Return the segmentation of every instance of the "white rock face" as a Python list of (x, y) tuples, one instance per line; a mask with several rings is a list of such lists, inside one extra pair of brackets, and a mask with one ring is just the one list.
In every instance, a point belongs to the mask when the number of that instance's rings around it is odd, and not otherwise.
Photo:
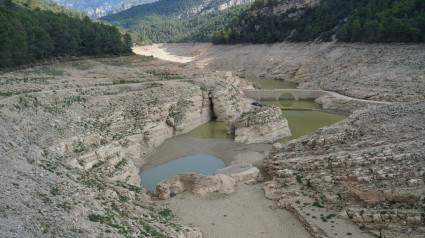
[(226, 129), (228, 134), (231, 134), (235, 132), (235, 126), (234, 124), (237, 118), (243, 113), (252, 110), (251, 101), (243, 96), (243, 94), (240, 90), (236, 90), (232, 87), (228, 87), (224, 89), (213, 93), (212, 99), (213, 107), (213, 111), (217, 121), (222, 121), (226, 122)]
[(286, 118), (281, 118), (281, 111), (279, 108), (271, 107), (267, 107), (242, 115), (242, 117), (235, 122), (236, 131), (235, 132), (235, 141), (248, 144), (255, 143), (272, 143), (278, 139), (290, 136), (291, 134)]
[(260, 172), (258, 168), (253, 166), (252, 164), (246, 163), (239, 163), (241, 164), (236, 164), (217, 170), (215, 174), (218, 175), (222, 174), (225, 175), (229, 176), (235, 180), (236, 182), (247, 181), (252, 179), (256, 179), (259, 176)]
[(235, 164), (216, 171), (216, 175), (212, 176), (207, 176), (194, 173), (185, 173), (177, 175), (167, 180), (163, 181), (156, 186), (155, 195), (164, 200), (170, 198), (172, 194), (177, 194), (187, 190), (193, 193), (191, 194), (202, 196), (212, 192), (218, 192), (224, 194), (234, 193), (237, 182), (242, 182), (255, 180), (259, 177), (260, 173), (259, 169), (248, 163), (243, 163), (239, 164)]
[(228, 176), (224, 175), (205, 176), (195, 173), (183, 173), (185, 174), (180, 174), (173, 177), (156, 185), (155, 193), (159, 198), (164, 200), (170, 198), (172, 193), (176, 194), (180, 193), (184, 191), (191, 191), (195, 195), (199, 195), (201, 196), (211, 192), (217, 191), (226, 194), (231, 193), (235, 191), (234, 188), (236, 181), (232, 178)]

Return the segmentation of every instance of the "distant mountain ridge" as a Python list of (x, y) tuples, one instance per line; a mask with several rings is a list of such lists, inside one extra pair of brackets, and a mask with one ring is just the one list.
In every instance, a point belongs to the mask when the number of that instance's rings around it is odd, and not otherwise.
[(69, 16), (82, 18), (88, 15), (84, 12), (73, 9), (70, 9), (63, 6), (55, 2), (43, 0), (13, 0), (13, 2), (19, 6), (32, 10), (38, 9), (43, 10), (51, 11), (55, 13), (63, 13)]
[(191, 17), (196, 15), (205, 14), (215, 10), (224, 10), (230, 7), (252, 2), (255, 0), (161, 0), (159, 1), (133, 7), (115, 14), (104, 17), (102, 19), (113, 23), (119, 21), (125, 21), (124, 27), (128, 29), (131, 25), (135, 25), (140, 20), (158, 20), (149, 18), (154, 16), (163, 19), (171, 19), (176, 20)]
[(157, 1), (158, 0), (99, 0), (51, 0), (58, 3), (68, 8), (76, 9), (77, 10), (86, 12), (91, 18), (95, 19), (122, 11), (138, 5), (140, 5)]
[[(130, 31), (134, 31), (141, 35), (139, 38), (145, 38), (145, 36), (154, 42), (193, 42), (191, 41), (201, 42), (210, 41), (212, 33), (219, 30), (234, 17), (240, 13), (254, 0), (161, 0), (159, 1), (134, 7), (127, 10), (115, 14), (100, 18), (100, 20), (107, 21), (115, 25), (126, 29)], [(137, 38), (133, 40), (137, 43)]]

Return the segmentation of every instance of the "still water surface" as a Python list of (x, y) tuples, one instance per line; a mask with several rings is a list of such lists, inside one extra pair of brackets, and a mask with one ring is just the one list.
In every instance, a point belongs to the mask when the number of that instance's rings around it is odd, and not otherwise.
[(156, 184), (162, 181), (170, 178), (178, 174), (189, 172), (195, 172), (199, 174), (208, 175), (213, 175), (217, 169), (223, 168), (225, 164), (224, 161), (217, 157), (209, 155), (203, 154), (196, 154), (189, 156), (183, 157), (169, 162), (147, 170), (140, 173), (141, 182), (144, 187), (149, 190), (155, 190)]
[(234, 139), (236, 135), (232, 134), (230, 135), (226, 133), (226, 129), (225, 122), (211, 121), (210, 121), (198, 127), (187, 133), (189, 135), (198, 138), (217, 138), (230, 139)]

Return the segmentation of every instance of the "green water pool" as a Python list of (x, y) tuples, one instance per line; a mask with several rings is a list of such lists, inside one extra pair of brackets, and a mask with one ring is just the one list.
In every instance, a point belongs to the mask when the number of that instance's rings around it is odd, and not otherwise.
[(230, 135), (226, 133), (226, 129), (225, 122), (211, 121), (210, 121), (198, 127), (187, 133), (188, 135), (199, 138), (215, 138), (234, 139), (236, 135), (232, 134)]

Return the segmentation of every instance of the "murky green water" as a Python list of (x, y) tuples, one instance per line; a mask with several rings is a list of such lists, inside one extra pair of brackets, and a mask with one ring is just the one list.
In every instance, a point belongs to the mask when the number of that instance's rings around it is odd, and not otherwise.
[(292, 89), (297, 88), (298, 85), (294, 83), (282, 81), (282, 80), (269, 79), (261, 78), (246, 78), (247, 81), (254, 83), (258, 83), (261, 85), (261, 89)]
[[(285, 110), (281, 113), (288, 121), (292, 136), (275, 141), (283, 144), (289, 141), (300, 137), (306, 135), (311, 134), (315, 132), (322, 127), (331, 125), (348, 117), (339, 115), (322, 112), (314, 111), (297, 111)], [(317, 109), (321, 109), (321, 106), (313, 101), (285, 101), (263, 101), (260, 103), (268, 105), (282, 107), (307, 108)]]
[(234, 139), (235, 137), (234, 135), (230, 135), (226, 133), (226, 131), (225, 122), (210, 121), (198, 127), (187, 133), (188, 135), (199, 138), (217, 138)]
[(304, 108), (321, 109), (321, 106), (313, 101), (307, 101), (289, 100), (271, 101), (264, 101), (266, 100), (260, 102), (264, 105), (265, 105), (281, 107), (287, 107), (300, 108)]
[(331, 125), (339, 121), (343, 120), (347, 118), (346, 116), (339, 115), (322, 112), (314, 111), (283, 111), (282, 114), (288, 121), (288, 124), (292, 134), (292, 136), (278, 140), (277, 142), (281, 143), (285, 143), (289, 141), (300, 137), (306, 135), (311, 134), (315, 132), (322, 127)]
[(217, 169), (223, 168), (225, 164), (224, 161), (217, 157), (209, 155), (203, 154), (196, 154), (194, 155), (188, 156), (174, 160), (169, 162), (147, 170), (140, 173), (141, 184), (148, 190), (155, 190), (156, 184), (162, 181), (170, 178), (178, 174), (189, 172), (195, 172), (199, 174), (206, 175), (213, 175)]
[[(281, 113), (288, 121), (292, 136), (278, 140), (277, 142), (284, 143), (302, 136), (314, 133), (320, 128), (324, 126), (329, 126), (348, 117), (345, 116), (315, 111), (296, 111), (286, 110)], [(191, 136), (199, 138), (226, 138), (233, 139), (235, 135), (226, 135), (225, 122), (208, 122), (196, 128), (188, 133)], [(261, 101), (262, 104), (283, 107), (306, 108), (321, 109), (321, 106), (313, 101), (285, 101)]]

